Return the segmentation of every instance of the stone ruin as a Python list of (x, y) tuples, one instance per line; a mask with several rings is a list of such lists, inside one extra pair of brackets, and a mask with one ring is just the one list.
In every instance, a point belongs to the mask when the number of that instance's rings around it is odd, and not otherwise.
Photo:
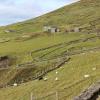
[(14, 30), (6, 30), (3, 32), (8, 33), (17, 32)]
[(9, 66), (11, 63), (11, 59), (7, 56), (1, 56), (0, 59), (0, 68), (4, 68)]
[(80, 95), (74, 98), (73, 100), (97, 100), (99, 98), (100, 94), (100, 82), (97, 82), (97, 83), (91, 86), (80, 94)]
[(67, 28), (66, 32), (81, 32), (81, 28), (79, 27), (76, 27), (68, 29)]
[(60, 29), (58, 27), (54, 26), (44, 26), (43, 31), (46, 32), (53, 33), (60, 32)]

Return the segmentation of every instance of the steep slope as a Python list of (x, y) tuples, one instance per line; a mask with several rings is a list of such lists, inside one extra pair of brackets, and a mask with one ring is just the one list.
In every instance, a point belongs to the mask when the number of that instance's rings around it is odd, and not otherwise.
[[(4, 32), (4, 30), (11, 29), (11, 30), (15, 30), (14, 34), (15, 33), (34, 32), (42, 32), (43, 30), (43, 26), (46, 25), (52, 25), (60, 27), (61, 29), (65, 29), (69, 27), (87, 27), (91, 29), (95, 28), (93, 27), (95, 24), (98, 29), (100, 27), (99, 22), (100, 24), (100, 11), (99, 13), (100, 7), (100, 0), (81, 0), (81, 1), (74, 3), (70, 5), (64, 7), (52, 12), (36, 18), (34, 19), (29, 20), (24, 22), (19, 23), (7, 26), (8, 27), (3, 27), (1, 30), (1, 32)], [(92, 27), (91, 25), (92, 23)]]
[[(30, 38), (26, 40), (20, 39), (19, 40), (15, 39), (15, 36), (21, 35), (20, 33), (24, 34), (22, 33), (38, 32), (42, 33), (43, 29), (42, 31), (44, 25), (52, 25), (60, 27), (65, 32), (66, 28), (74, 27), (85, 27), (86, 30), (90, 29), (94, 32), (94, 28), (100, 27), (99, 23), (100, 19), (100, 11), (99, 13), (100, 5), (100, 0), (82, 0), (78, 2), (62, 8), (55, 11), (31, 20), (7, 26), (0, 29), (0, 36), (6, 36), (8, 39), (9, 37), (12, 39), (10, 41), (2, 43), (0, 43), (0, 55), (10, 55), (16, 57), (17, 59), (15, 66), (11, 66), (10, 65), (8, 69), (1, 69), (0, 72), (0, 84), (2, 88), (3, 86), (2, 90), (0, 87), (0, 100), (26, 100), (30, 99), (30, 95), (32, 91), (33, 92), (33, 96), (38, 98), (35, 100), (55, 100), (57, 93), (60, 100), (71, 100), (82, 91), (88, 87), (92, 84), (100, 79), (100, 44), (100, 37), (94, 34), (85, 34), (79, 33), (63, 34), (45, 35), (41, 37), (35, 38)], [(54, 62), (60, 62), (60, 58), (64, 58), (62, 57), (70, 57), (71, 59), (67, 62), (65, 63), (56, 70), (52, 70), (52, 72), (46, 73), (47, 69), (51, 70), (52, 65), (56, 66)], [(42, 73), (43, 73), (42, 79), (38, 78), (38, 79), (33, 81), (34, 75), (37, 76)], [(14, 32), (4, 34), (5, 29), (6, 30), (14, 30)], [(8, 85), (14, 85), (14, 83), (18, 83), (18, 87), (11, 86), (11, 87)], [(31, 62), (32, 66), (28, 66)], [(14, 36), (13, 40), (11, 37)], [(36, 65), (35, 69), (34, 65)], [(44, 79), (47, 78), (47, 80)], [(6, 88), (4, 87), (7, 86)]]

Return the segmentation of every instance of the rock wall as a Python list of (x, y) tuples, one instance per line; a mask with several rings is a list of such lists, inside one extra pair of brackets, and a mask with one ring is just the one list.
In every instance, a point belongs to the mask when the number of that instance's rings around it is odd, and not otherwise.
[(74, 98), (73, 100), (97, 100), (99, 98), (100, 92), (100, 82), (95, 83), (97, 84), (91, 86), (80, 94), (80, 95)]

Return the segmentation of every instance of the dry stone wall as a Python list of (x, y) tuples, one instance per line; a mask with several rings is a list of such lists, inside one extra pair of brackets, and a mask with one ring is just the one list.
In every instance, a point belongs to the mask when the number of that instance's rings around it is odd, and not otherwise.
[(99, 98), (100, 92), (100, 82), (97, 82), (97, 83), (91, 86), (80, 94), (80, 95), (74, 98), (73, 100), (97, 100)]

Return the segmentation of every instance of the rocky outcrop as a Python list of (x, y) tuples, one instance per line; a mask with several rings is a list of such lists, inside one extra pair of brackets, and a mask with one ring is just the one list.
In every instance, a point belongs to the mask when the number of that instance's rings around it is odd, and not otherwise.
[(11, 59), (7, 56), (4, 56), (0, 57), (0, 68), (4, 68), (9, 66), (11, 62)]

